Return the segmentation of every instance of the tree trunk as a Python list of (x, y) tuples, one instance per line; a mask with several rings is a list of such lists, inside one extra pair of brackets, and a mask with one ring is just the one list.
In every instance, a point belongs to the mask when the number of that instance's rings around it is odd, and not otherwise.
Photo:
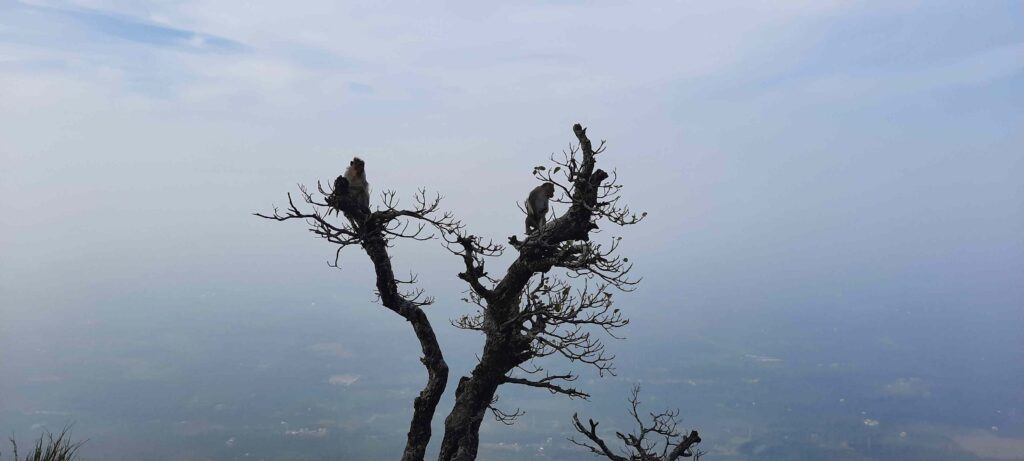
[(456, 390), (456, 400), (452, 410), (445, 420), (445, 432), (438, 459), (440, 461), (473, 461), (476, 457), (479, 440), (479, 428), (486, 413), (494, 398), (498, 387), (505, 382), (506, 375), (530, 357), (529, 340), (512, 331), (489, 332), (481, 359), (469, 377), (463, 377)]
[(412, 418), (407, 436), (407, 443), (402, 456), (401, 461), (423, 461), (432, 433), (431, 423), (438, 403), (446, 387), (448, 376), (448, 368), (430, 322), (423, 310), (399, 294), (385, 240), (380, 236), (379, 230), (364, 240), (363, 248), (373, 263), (377, 277), (377, 288), (383, 305), (406, 319), (412, 326), (422, 350), (421, 362), (427, 369), (428, 379), (423, 389), (414, 401)]

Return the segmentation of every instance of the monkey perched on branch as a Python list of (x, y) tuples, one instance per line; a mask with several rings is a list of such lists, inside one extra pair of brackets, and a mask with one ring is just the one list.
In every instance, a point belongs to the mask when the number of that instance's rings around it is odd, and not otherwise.
[(527, 215), (525, 222), (526, 233), (529, 234), (533, 231), (541, 228), (547, 221), (547, 216), (549, 208), (549, 200), (554, 196), (555, 190), (553, 183), (547, 182), (532, 189), (525, 203), (525, 207)]
[(334, 182), (332, 192), (327, 196), (326, 201), (335, 213), (340, 212), (340, 206), (339, 201), (341, 197), (348, 196), (349, 183), (344, 174), (337, 177)]
[(344, 179), (347, 180), (347, 193), (355, 202), (366, 208), (369, 208), (369, 185), (366, 179), (365, 168), (365, 161), (354, 156), (345, 172)]
[[(333, 189), (326, 199), (327, 203), (335, 213), (341, 212), (345, 202), (358, 205), (361, 209), (360, 214), (369, 212), (369, 187), (365, 175), (365, 162), (361, 159), (355, 156), (344, 173), (336, 178), (333, 184)], [(348, 211), (346, 215), (354, 226), (355, 224)]]

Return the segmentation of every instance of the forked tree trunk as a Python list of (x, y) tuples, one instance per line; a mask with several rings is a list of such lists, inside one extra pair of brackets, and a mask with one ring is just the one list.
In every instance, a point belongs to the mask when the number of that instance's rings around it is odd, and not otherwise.
[[(463, 377), (456, 390), (455, 403), (445, 421), (438, 461), (473, 461), (477, 455), (480, 426), (501, 385), (510, 382), (531, 385), (571, 396), (586, 396), (581, 392), (552, 384), (550, 378), (565, 379), (570, 375), (548, 377), (539, 382), (507, 377), (515, 369), (531, 359), (555, 352), (537, 352), (546, 347), (571, 360), (580, 360), (600, 367), (607, 359), (599, 342), (590, 342), (589, 333), (571, 333), (562, 337), (544, 328), (591, 326), (608, 330), (625, 324), (616, 311), (610, 312), (610, 298), (577, 299), (578, 305), (600, 311), (590, 318), (566, 318), (562, 310), (522, 310), (533, 298), (523, 298), (532, 277), (556, 267), (599, 278), (607, 285), (621, 288), (636, 282), (627, 281), (628, 261), (602, 252), (600, 246), (589, 244), (590, 233), (597, 228), (596, 220), (602, 218), (620, 225), (636, 224), (641, 219), (616, 206), (619, 185), (603, 183), (610, 175), (595, 167), (595, 157), (604, 147), (594, 149), (579, 123), (572, 128), (579, 142), (579, 152), (571, 148), (563, 163), (551, 158), (560, 166), (545, 176), (535, 170), (534, 175), (545, 183), (558, 184), (552, 175), (561, 169), (570, 184), (560, 185), (571, 205), (565, 213), (530, 234), (523, 242), (514, 237), (508, 241), (520, 253), (501, 277), (487, 277), (482, 256), (497, 256), (503, 249), (501, 245), (484, 244), (464, 231), (464, 226), (449, 213), (437, 216), (440, 197), (430, 201), (422, 190), (414, 210), (399, 210), (393, 194), (385, 193), (384, 208), (374, 212), (352, 199), (342, 181), (330, 194), (320, 189), (327, 202), (323, 204), (302, 186), (303, 199), (314, 211), (299, 210), (289, 193), (288, 212), (257, 216), (280, 221), (295, 219), (309, 223), (311, 232), (341, 247), (360, 245), (374, 265), (377, 290), (383, 305), (411, 323), (424, 355), (421, 360), (428, 372), (427, 382), (416, 400), (402, 461), (422, 461), (431, 437), (431, 421), (446, 386), (449, 371), (429, 320), (421, 307), (432, 302), (399, 291), (387, 249), (390, 241), (396, 238), (422, 239), (416, 229), (406, 234), (401, 220), (415, 220), (444, 232), (448, 243), (463, 249), (448, 249), (463, 259), (467, 270), (458, 276), (470, 284), (473, 295), (481, 299), (482, 321), (470, 327), (486, 334), (481, 358), (469, 377)], [(329, 220), (331, 213), (343, 212), (348, 222), (337, 225)], [(491, 289), (482, 285), (481, 280), (500, 280)], [(528, 329), (522, 314), (534, 316)], [(537, 335), (551, 335), (545, 340)]]

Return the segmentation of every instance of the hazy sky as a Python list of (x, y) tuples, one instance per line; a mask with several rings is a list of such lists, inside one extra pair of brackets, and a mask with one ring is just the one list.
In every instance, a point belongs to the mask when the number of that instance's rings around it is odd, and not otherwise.
[[(1020, 325), (1024, 291), (1024, 8), (1019, 1), (953, 2), (522, 2), (497, 8), (489, 2), (304, 2), (80, 0), (0, 3), (0, 249), (1, 329), (12, 331), (138, 293), (287, 293), (301, 304), (324, 293), (354, 291), (359, 302), (370, 301), (369, 267), (363, 255), (350, 251), (342, 274), (325, 267), (331, 249), (294, 226), (253, 219), (302, 183), (335, 177), (354, 154), (364, 157), (374, 190), (395, 189), (407, 199), (418, 185), (447, 195), (445, 206), (464, 218), (472, 232), (502, 240), (521, 229), (516, 203), (533, 185), (530, 169), (572, 142), (571, 123), (580, 122), (610, 144), (601, 165), (618, 169), (628, 202), (651, 215), (643, 225), (607, 234), (622, 235), (646, 285), (632, 297), (632, 316), (658, 318), (696, 312), (693, 322), (709, 322), (737, 309), (851, 309), (897, 305), (959, 316), (976, 315)], [(401, 244), (396, 251), (398, 272), (414, 271), (443, 305), (458, 299), (457, 262), (434, 243)]]
[[(0, 413), (18, 416), (7, 433), (78, 420), (98, 453), (131, 458), (124, 442), (139, 421), (197, 417), (192, 406), (256, 408), (243, 423), (276, 425), (278, 413), (304, 405), (303, 388), (338, 402), (361, 401), (363, 394), (337, 394), (344, 381), (410, 398), (423, 378), (412, 336), (400, 319), (373, 303), (371, 265), (356, 248), (344, 253), (341, 273), (326, 266), (334, 250), (295, 223), (272, 223), (250, 215), (284, 203), (286, 192), (338, 175), (354, 154), (363, 157), (373, 190), (395, 189), (407, 202), (418, 186), (447, 196), (443, 206), (463, 218), (472, 233), (501, 241), (523, 229), (517, 204), (534, 185), (531, 169), (570, 144), (575, 121), (609, 144), (599, 166), (618, 171), (627, 203), (650, 218), (627, 230), (605, 226), (601, 238), (624, 236), (623, 250), (644, 280), (639, 290), (616, 298), (631, 320), (627, 341), (609, 344), (627, 370), (623, 378), (677, 383), (692, 372), (708, 384), (691, 394), (670, 383), (650, 395), (678, 406), (730, 388), (727, 361), (778, 355), (779, 375), (831, 364), (829, 381), (766, 381), (759, 389), (783, 402), (765, 425), (791, 417), (788, 405), (817, 416), (817, 395), (838, 407), (850, 387), (869, 397), (920, 384), (940, 397), (904, 408), (882, 399), (849, 407), (854, 422), (910, 411), (911, 421), (1020, 428), (1018, 388), (1024, 373), (1024, 2), (1017, 1), (939, 1), (629, 2), (597, 1), (449, 2), (6, 0), (0, 6)], [(455, 332), (446, 320), (465, 311), (458, 261), (435, 242), (399, 242), (393, 253), (396, 273), (414, 271), (437, 302), (429, 311), (457, 380), (473, 361), (472, 334)], [(711, 447), (731, 441), (725, 428), (760, 420), (750, 396), (738, 391), (686, 412), (691, 421), (727, 420), (728, 425), (701, 429)], [(551, 416), (544, 424), (566, 424), (570, 410), (545, 395), (513, 396), (508, 404)], [(322, 360), (322, 347), (352, 359)], [(617, 396), (586, 407), (618, 406)], [(488, 267), (499, 274), (510, 255)]]

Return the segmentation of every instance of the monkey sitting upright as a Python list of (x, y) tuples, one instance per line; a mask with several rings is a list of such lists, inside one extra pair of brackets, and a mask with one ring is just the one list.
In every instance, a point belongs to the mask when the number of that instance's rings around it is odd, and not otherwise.
[(355, 202), (368, 209), (370, 200), (369, 191), (369, 185), (366, 179), (365, 168), (365, 164), (363, 160), (354, 156), (345, 172), (344, 177), (347, 181), (347, 193)]
[(555, 195), (555, 188), (553, 183), (547, 182), (532, 189), (525, 203), (526, 212), (527, 214), (525, 224), (527, 234), (542, 227), (547, 221), (547, 215), (549, 208), (549, 200)]

